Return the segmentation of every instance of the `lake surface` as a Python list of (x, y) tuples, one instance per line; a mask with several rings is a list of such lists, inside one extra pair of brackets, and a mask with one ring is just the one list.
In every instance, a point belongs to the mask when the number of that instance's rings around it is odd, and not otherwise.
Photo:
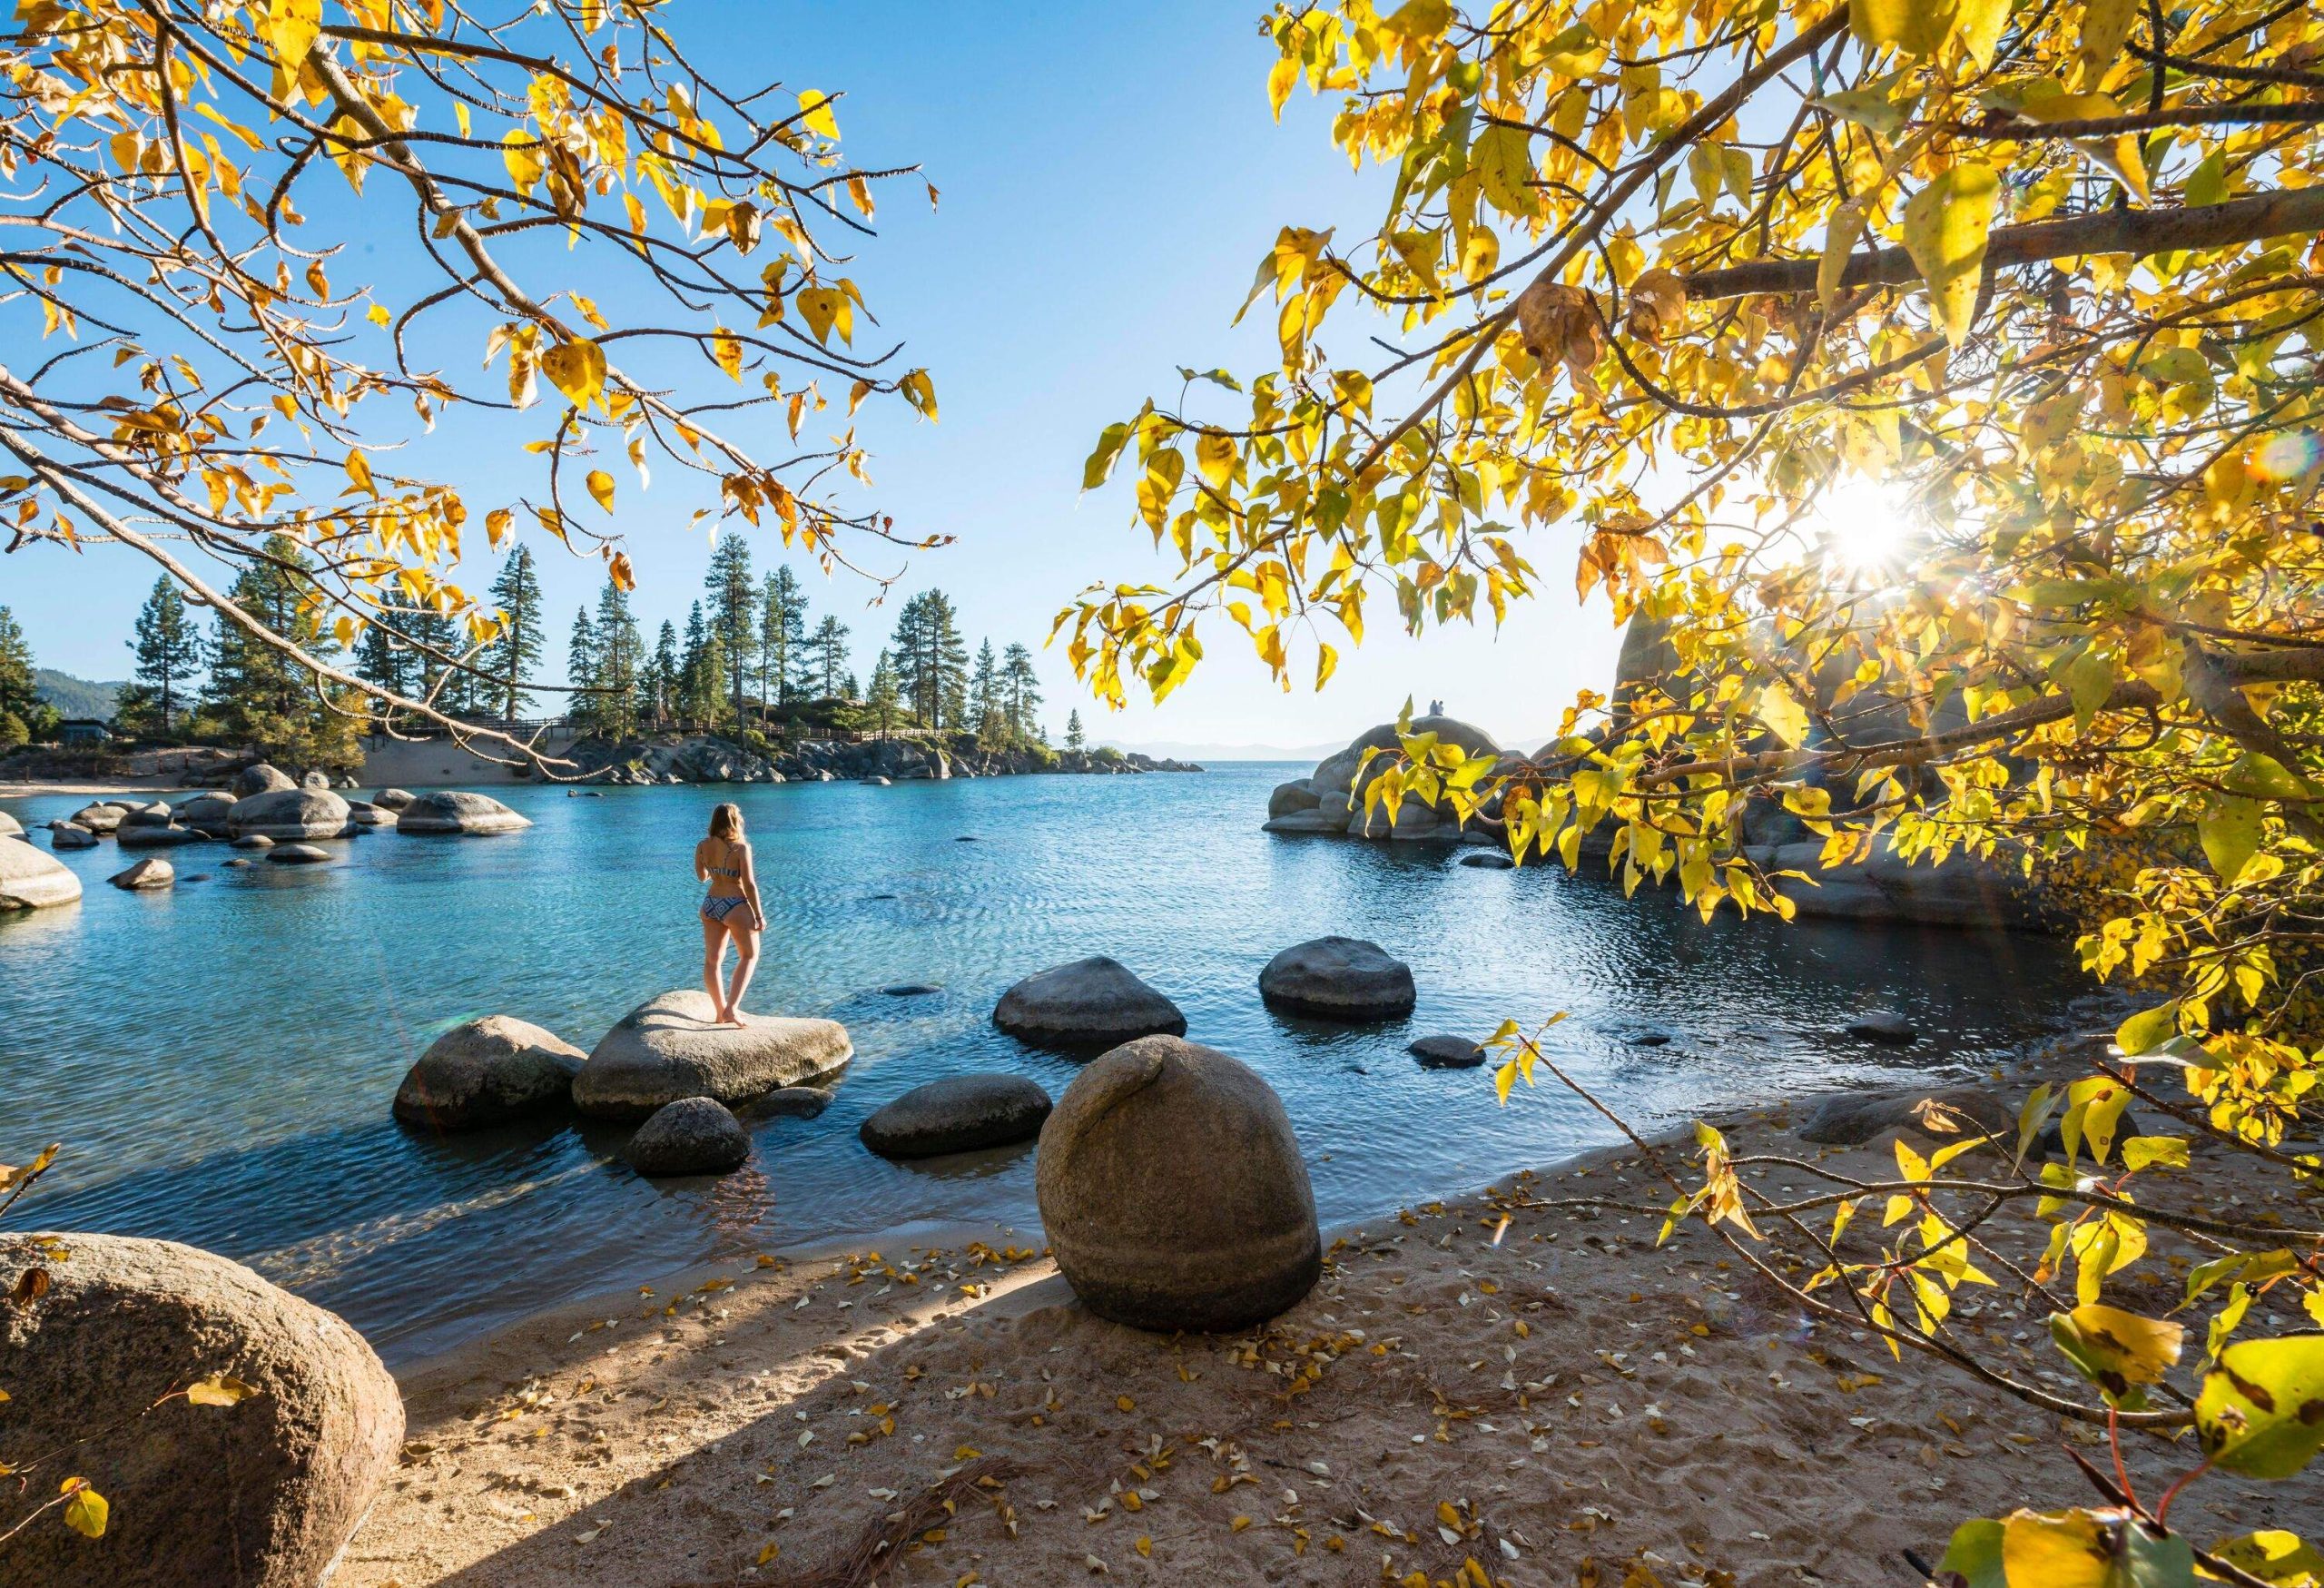
[[(332, 845), (342, 864), (226, 870), (222, 845), (172, 851), (181, 885), (157, 897), (109, 889), (116, 846), (63, 854), (87, 887), (82, 904), (0, 921), (0, 1161), (64, 1140), (61, 1162), (15, 1222), (182, 1239), (227, 1254), (351, 1320), (394, 1363), (433, 1352), (536, 1307), (714, 1258), (936, 1219), (1000, 1219), (1035, 1228), (1031, 1146), (913, 1165), (878, 1159), (855, 1137), (865, 1115), (914, 1084), (964, 1070), (1016, 1070), (1059, 1093), (1078, 1067), (1002, 1036), (989, 1021), (998, 995), (1021, 975), (1093, 952), (1111, 953), (1179, 1002), (1196, 1038), (1252, 1063), (1281, 1094), (1303, 1144), (1326, 1225), (1472, 1186), (1612, 1136), (1573, 1096), (1545, 1088), (1496, 1107), (1489, 1070), (1423, 1070), (1403, 1050), (1413, 1037), (1571, 1011), (1547, 1047), (1633, 1121), (1663, 1124), (1727, 1104), (1866, 1081), (1899, 1070), (1961, 1070), (2071, 1024), (2064, 1001), (2086, 991), (2062, 942), (2003, 935), (1699, 919), (1649, 888), (1630, 901), (1602, 877), (1462, 868), (1450, 847), (1267, 836), (1257, 830), (1270, 785), (1307, 769), (1245, 764), (1201, 774), (610, 790), (593, 799), (555, 789), (497, 791), (537, 823), (522, 834), (468, 840), (377, 834)], [(558, 1119), (447, 1139), (406, 1130), (388, 1112), (403, 1070), (446, 1027), (496, 1011), (543, 1024), (586, 1050), (633, 1005), (699, 975), (691, 849), (718, 798), (745, 810), (773, 927), (748, 1008), (844, 1021), (859, 1056), (822, 1118), (754, 1121), (752, 1163), (724, 1180), (647, 1183), (617, 1161), (625, 1128)], [(1352, 1030), (1276, 1017), (1261, 1006), (1255, 978), (1280, 947), (1332, 932), (1374, 939), (1413, 965), (1420, 1003), (1411, 1021)], [(1849, 1015), (1901, 1009), (1929, 1034), (1907, 1050), (1872, 1049), (1838, 1032)], [(47, 796), (0, 802), (29, 827), (87, 802)], [(877, 990), (904, 981), (941, 984), (938, 997), (891, 999)], [(1644, 1028), (1673, 1033), (1667, 1047), (1635, 1045)]]

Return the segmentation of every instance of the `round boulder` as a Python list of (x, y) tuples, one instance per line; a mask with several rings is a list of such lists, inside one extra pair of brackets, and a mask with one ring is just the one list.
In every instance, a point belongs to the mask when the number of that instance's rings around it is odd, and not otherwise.
[(350, 821), (354, 827), (359, 830), (395, 826), (399, 824), (396, 814), (367, 802), (350, 801)]
[(226, 837), (231, 830), (231, 813), (237, 801), (233, 795), (220, 790), (212, 790), (196, 795), (179, 804), (173, 813), (177, 824), (212, 837)]
[(1006, 1145), (1036, 1138), (1053, 1107), (1043, 1088), (1025, 1077), (990, 1072), (945, 1078), (915, 1087), (872, 1113), (859, 1129), (860, 1139), (872, 1151), (891, 1159), (918, 1159)]
[(622, 1151), (625, 1159), (638, 1174), (651, 1176), (724, 1174), (740, 1167), (750, 1155), (749, 1134), (729, 1109), (711, 1098), (698, 1096), (676, 1100), (658, 1109), (641, 1125)]
[(1461, 856), (1458, 863), (1465, 867), (1486, 869), (1513, 869), (1516, 863), (1507, 852), (1498, 849), (1470, 849)]
[(1480, 1066), (1486, 1057), (1485, 1049), (1469, 1039), (1449, 1034), (1439, 1034), (1422, 1038), (1409, 1044), (1407, 1051), (1426, 1069), (1466, 1069)]
[(263, 794), (292, 790), (299, 786), (291, 778), (269, 764), (261, 762), (245, 768), (236, 775), (230, 786), (231, 792), (239, 798)]
[(1115, 960), (1101, 954), (1045, 971), (1015, 983), (1000, 999), (992, 1016), (998, 1028), (1036, 1046), (1069, 1050), (1108, 1048), (1149, 1034), (1184, 1035), (1187, 1024), (1179, 1008)]
[(552, 1106), (568, 1100), (572, 1080), (586, 1058), (582, 1051), (543, 1028), (506, 1016), (495, 1015), (462, 1022), (434, 1041), (405, 1076), (392, 1105), (395, 1117), (408, 1123), (450, 1132), (482, 1128)]
[(832, 1100), (832, 1092), (820, 1087), (803, 1086), (778, 1088), (752, 1100), (748, 1107), (754, 1117), (813, 1119), (824, 1112)]
[(52, 847), (58, 850), (85, 849), (97, 846), (101, 841), (95, 833), (74, 823), (59, 821), (50, 824)]
[(1320, 1276), (1321, 1247), (1312, 1189), (1290, 1122), (1276, 1095), (1255, 1071), (1223, 1052), (1158, 1034), (1122, 1045), (1091, 1061), (1066, 1090), (1041, 1130), (1035, 1174), (1038, 1205), (1055, 1259), (1079, 1299), (1101, 1317), (1155, 1331), (1239, 1329), (1272, 1317), (1303, 1298)]
[(1843, 1027), (1846, 1034), (1863, 1041), (1895, 1046), (1907, 1045), (1917, 1040), (1920, 1031), (1904, 1015), (1892, 1011), (1876, 1011), (1855, 1017)]
[(528, 819), (489, 796), (458, 791), (440, 790), (416, 797), (397, 813), (397, 831), (416, 835), (485, 835), (514, 832), (532, 825)]
[(247, 834), (231, 840), (231, 847), (240, 850), (263, 851), (274, 847), (275, 840), (261, 834)]
[(71, 823), (94, 833), (110, 834), (119, 827), (128, 814), (123, 805), (98, 801), (84, 807), (70, 818)]
[(77, 875), (53, 857), (27, 843), (0, 843), (0, 912), (64, 905), (77, 902), (82, 896), (82, 885)]
[(243, 797), (236, 803), (230, 813), (229, 824), (235, 836), (261, 835), (281, 842), (343, 836), (350, 826), (350, 810), (342, 795), (327, 789), (288, 788)]
[(597, 1043), (571, 1085), (575, 1104), (596, 1118), (642, 1119), (674, 1100), (704, 1096), (732, 1106), (780, 1088), (797, 1086), (844, 1068), (854, 1053), (845, 1027), (830, 1020), (743, 1015), (740, 1025), (714, 1025), (714, 1010), (707, 994), (696, 988), (661, 994), (633, 1010)]
[[(70, 1467), (111, 1504), (103, 1539), (94, 1543), (49, 1518), (10, 1540), (5, 1578), (11, 1583), (103, 1583), (108, 1588), (170, 1588), (191, 1583), (234, 1583), (240, 1588), (309, 1588), (328, 1572), (394, 1467), (405, 1424), (397, 1386), (364, 1339), (340, 1318), (278, 1288), (241, 1265), (178, 1243), (87, 1234), (64, 1236), (61, 1259), (25, 1234), (0, 1235), (0, 1269), (11, 1281), (37, 1267), (50, 1278), (44, 1294), (0, 1311), (0, 1360), (6, 1360), (10, 1442), (33, 1453), (74, 1446)], [(197, 1406), (171, 1393), (214, 1378), (236, 1402)]]
[(1331, 935), (1283, 950), (1263, 969), (1258, 981), (1263, 999), (1270, 1007), (1292, 1013), (1353, 1021), (1388, 1019), (1411, 1013), (1417, 997), (1410, 968), (1370, 942)]
[(399, 813), (414, 802), (415, 796), (409, 792), (397, 787), (389, 787), (381, 790), (370, 804), (390, 812)]
[(315, 845), (304, 843), (294, 843), (274, 845), (266, 852), (266, 857), (271, 863), (299, 865), (326, 863), (331, 860), (330, 853)]
[(147, 857), (107, 879), (109, 884), (124, 891), (162, 891), (172, 887), (176, 879), (174, 869), (169, 862), (158, 857)]

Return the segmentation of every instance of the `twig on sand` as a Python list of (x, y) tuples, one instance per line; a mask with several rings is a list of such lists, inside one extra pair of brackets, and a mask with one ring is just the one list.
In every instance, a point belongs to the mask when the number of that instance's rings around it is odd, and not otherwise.
[(957, 1499), (988, 1482), (1001, 1482), (1019, 1472), (1019, 1465), (1004, 1457), (985, 1457), (974, 1460), (925, 1489), (899, 1510), (887, 1514), (866, 1525), (851, 1547), (826, 1563), (785, 1580), (786, 1588), (862, 1588), (901, 1558), (901, 1547), (923, 1533), (946, 1522), (955, 1513)]

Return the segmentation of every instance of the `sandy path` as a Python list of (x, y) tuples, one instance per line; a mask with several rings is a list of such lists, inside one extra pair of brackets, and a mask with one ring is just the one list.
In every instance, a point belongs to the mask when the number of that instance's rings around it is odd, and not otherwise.
[[(1103, 1323), (1078, 1307), (1027, 1238), (697, 1272), (674, 1286), (535, 1320), (406, 1375), (411, 1431), (405, 1464), (334, 1579), (355, 1587), (810, 1583), (881, 1529), (898, 1538), (883, 1583), (1059, 1583), (1104, 1576), (1164, 1583), (1452, 1582), (1471, 1558), (1497, 1583), (1915, 1583), (1905, 1549), (1934, 1562), (1955, 1522), (2032, 1497), (2059, 1504), (2092, 1497), (2058, 1446), (2100, 1439), (1841, 1327), (1810, 1327), (1694, 1228), (1658, 1251), (1650, 1217), (1525, 1205), (1580, 1195), (1663, 1200), (1630, 1156), (1610, 1153), (1354, 1232), (1333, 1243), (1325, 1281), (1299, 1307), (1256, 1336), (1168, 1340)], [(2207, 1483), (2173, 1514), (2210, 1508), (2198, 1534), (2318, 1523), (2319, 1488), (2312, 1479), (2260, 1491)], [(1980, 1291), (1962, 1309), (2025, 1374), (2062, 1382), (2065, 1364), (2012, 1295)], [(1777, 1110), (1740, 1126), (1738, 1139), (1806, 1156)], [(1886, 1139), (1824, 1158), (1877, 1173), (1893, 1161)], [(905, 1510), (939, 1484), (958, 1514)], [(2184, 1464), (2153, 1449), (2134, 1459), (2133, 1475)]]

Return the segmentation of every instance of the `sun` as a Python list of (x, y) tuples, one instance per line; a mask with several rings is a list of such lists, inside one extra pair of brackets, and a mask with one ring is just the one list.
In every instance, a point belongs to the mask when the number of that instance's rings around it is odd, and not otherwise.
[(1809, 508), (1801, 527), (1817, 551), (1836, 572), (1851, 579), (1876, 579), (1901, 570), (1911, 545), (1926, 528), (1925, 519), (1900, 483), (1850, 473), (1835, 480)]

